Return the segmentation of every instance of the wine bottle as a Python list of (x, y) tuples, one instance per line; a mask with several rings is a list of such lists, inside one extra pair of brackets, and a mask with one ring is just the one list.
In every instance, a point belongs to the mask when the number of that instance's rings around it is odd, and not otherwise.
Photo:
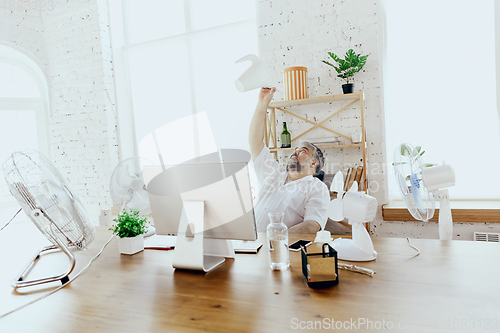
[(287, 129), (286, 122), (283, 122), (283, 131), (281, 134), (281, 148), (290, 148), (291, 146), (291, 138), (290, 134)]

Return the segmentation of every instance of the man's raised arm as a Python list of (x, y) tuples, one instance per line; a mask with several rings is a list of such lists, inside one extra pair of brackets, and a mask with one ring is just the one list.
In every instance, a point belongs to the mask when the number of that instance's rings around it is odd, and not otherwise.
[(265, 119), (267, 112), (267, 108), (269, 104), (273, 97), (276, 88), (262, 88), (259, 94), (258, 101), (253, 117), (250, 124), (249, 133), (249, 141), (250, 151), (253, 159), (257, 158), (264, 146), (264, 134), (266, 130), (265, 125)]

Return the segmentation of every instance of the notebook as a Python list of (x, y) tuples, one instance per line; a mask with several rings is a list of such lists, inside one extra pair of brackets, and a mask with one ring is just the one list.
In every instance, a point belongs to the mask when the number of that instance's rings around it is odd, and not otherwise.
[(236, 240), (232, 240), (233, 248), (235, 253), (257, 253), (259, 250), (263, 245), (263, 243), (259, 241), (248, 241)]

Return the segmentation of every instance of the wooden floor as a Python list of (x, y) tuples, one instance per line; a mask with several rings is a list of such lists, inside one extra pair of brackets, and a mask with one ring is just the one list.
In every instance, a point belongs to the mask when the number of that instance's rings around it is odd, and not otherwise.
[[(375, 249), (380, 253), (376, 261), (360, 264), (378, 271), (374, 278), (346, 271), (340, 271), (338, 285), (328, 289), (316, 290), (309, 288), (302, 278), (299, 253), (291, 252), (291, 269), (284, 272), (272, 271), (268, 268), (266, 246), (256, 255), (238, 255), (212, 272), (203, 274), (174, 270), (171, 265), (173, 251), (147, 250), (133, 256), (119, 255), (116, 238), (111, 242), (101, 255), (84, 274), (69, 285), (56, 293), (0, 320), (0, 332), (264, 332), (313, 331), (311, 324), (329, 331), (327, 324), (356, 325), (349, 330), (360, 332), (390, 331), (413, 332), (500, 331), (500, 282), (500, 244), (459, 241), (413, 240), (414, 245), (420, 248), (422, 254), (415, 258), (405, 239), (374, 238)], [(15, 291), (8, 284), (39, 247), (48, 242), (32, 224), (11, 225), (0, 233), (0, 315), (41, 296), (58, 286), (58, 284)], [(98, 236), (87, 251), (78, 251), (76, 273), (98, 252), (111, 235), (109, 231), (98, 227)], [(39, 263), (32, 275), (56, 274), (65, 262), (62, 256), (55, 255)]]

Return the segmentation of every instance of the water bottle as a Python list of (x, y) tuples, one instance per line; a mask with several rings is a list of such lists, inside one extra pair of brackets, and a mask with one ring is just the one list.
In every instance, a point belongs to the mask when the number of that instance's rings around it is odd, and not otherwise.
[(268, 214), (271, 221), (267, 228), (267, 238), (269, 246), (269, 264), (271, 269), (276, 270), (287, 270), (290, 265), (288, 243), (288, 228), (283, 222), (284, 212), (273, 212)]

